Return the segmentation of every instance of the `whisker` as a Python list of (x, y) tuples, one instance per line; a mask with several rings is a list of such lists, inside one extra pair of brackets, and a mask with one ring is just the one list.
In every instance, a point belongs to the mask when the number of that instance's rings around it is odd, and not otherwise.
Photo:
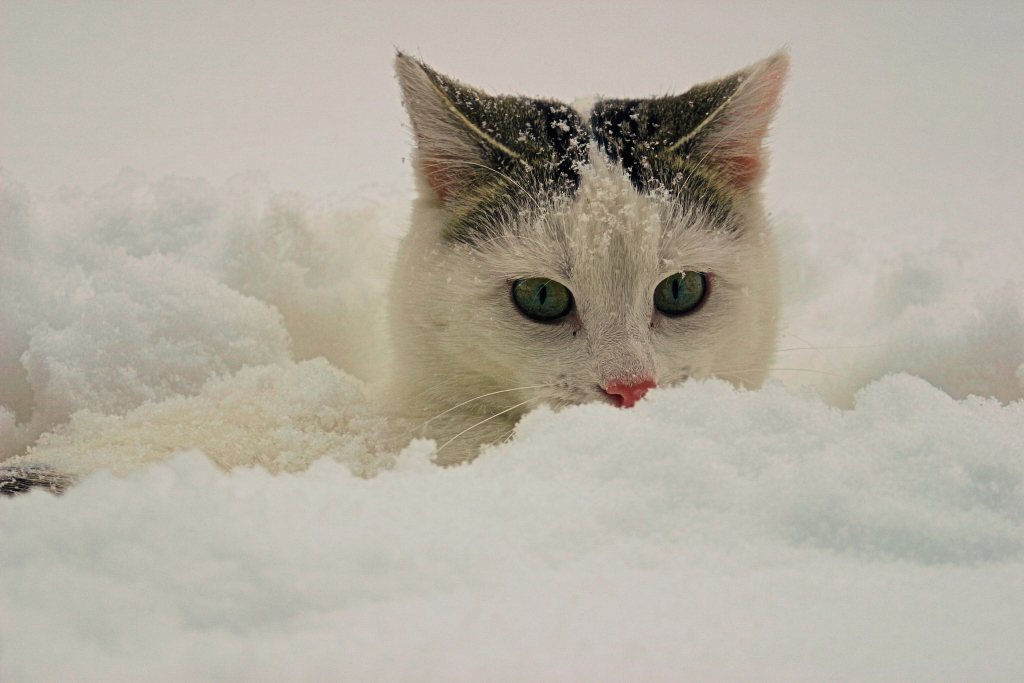
[(472, 425), (450, 439), (437, 449), (435, 453), (439, 453), (448, 445), (469, 431), (493, 419), (511, 411), (529, 402), (529, 399), (492, 415)]
[(805, 339), (787, 330), (782, 330), (782, 333), (793, 337), (799, 341), (803, 343), (810, 348), (819, 348), (813, 344)]
[(450, 412), (466, 405), (484, 398), (500, 394), (523, 390), (545, 388), (554, 385), (548, 382), (547, 384), (517, 387), (490, 392), (462, 402), (432, 417), (417, 427), (407, 432), (404, 436), (420, 430), (427, 426), (430, 422), (441, 417)]
[(891, 342), (889, 343), (874, 344), (853, 346), (829, 346), (816, 347), (812, 346), (802, 347), (796, 347), (784, 349), (777, 349), (775, 353), (806, 350), (850, 350), (888, 347), (898, 345), (906, 342)]
[(772, 373), (777, 370), (780, 371), (806, 372), (825, 375), (838, 378), (843, 379), (852, 384), (856, 383), (853, 379), (847, 376), (820, 370), (804, 368), (791, 368), (773, 367), (769, 369)]
[[(775, 367), (768, 367), (769, 372), (781, 371), (804, 372), (820, 374), (843, 379), (852, 384), (856, 383), (853, 379), (847, 376), (826, 371), (806, 368), (797, 368)], [(732, 376), (739, 377), (743, 374), (747, 374), (755, 372), (761, 372), (767, 368), (759, 367), (758, 368), (742, 369), (723, 371), (714, 371), (711, 376)]]

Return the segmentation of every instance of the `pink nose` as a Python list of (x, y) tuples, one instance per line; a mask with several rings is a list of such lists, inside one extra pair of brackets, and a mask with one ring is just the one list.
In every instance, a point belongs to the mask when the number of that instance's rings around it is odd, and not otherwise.
[(636, 382), (630, 383), (614, 380), (601, 387), (603, 392), (611, 399), (614, 405), (625, 408), (631, 407), (645, 395), (648, 390), (655, 387), (657, 383), (651, 378), (647, 378)]

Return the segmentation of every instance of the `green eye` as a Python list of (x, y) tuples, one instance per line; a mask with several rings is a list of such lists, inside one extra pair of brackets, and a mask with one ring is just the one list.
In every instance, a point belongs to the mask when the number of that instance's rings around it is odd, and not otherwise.
[(706, 290), (706, 278), (703, 273), (693, 272), (685, 272), (672, 275), (659, 283), (654, 292), (654, 305), (660, 311), (669, 315), (680, 315), (693, 311), (703, 300)]
[(516, 305), (525, 315), (539, 321), (551, 321), (566, 315), (571, 310), (573, 303), (573, 297), (569, 290), (563, 285), (550, 279), (537, 277), (514, 281), (512, 288), (513, 298)]

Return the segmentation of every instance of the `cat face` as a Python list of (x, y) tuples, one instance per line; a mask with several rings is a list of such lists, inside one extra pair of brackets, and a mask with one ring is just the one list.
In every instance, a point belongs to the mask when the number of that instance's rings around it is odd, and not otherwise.
[(775, 244), (765, 222), (759, 187), (766, 159), (761, 146), (786, 72), (786, 56), (780, 54), (727, 78), (692, 89), (684, 95), (643, 100), (605, 100), (577, 109), (551, 101), (491, 96), (447, 78), (403, 54), (395, 60), (417, 141), (416, 159), (420, 196), (414, 205), (411, 231), (401, 248), (390, 298), (390, 316), (397, 365), (391, 396), (402, 411), (434, 419), (427, 433), (449, 443), (447, 462), (474, 456), (476, 444), (501, 438), (523, 412), (544, 402), (555, 407), (598, 400), (628, 408), (651, 387), (716, 375), (740, 385), (758, 386), (766, 373), (774, 344), (778, 304)]

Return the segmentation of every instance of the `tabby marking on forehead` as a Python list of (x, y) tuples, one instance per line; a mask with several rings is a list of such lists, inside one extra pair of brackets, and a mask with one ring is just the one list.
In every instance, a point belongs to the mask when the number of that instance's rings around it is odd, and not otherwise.
[(649, 192), (665, 188), (684, 204), (694, 204), (725, 222), (739, 191), (728, 184), (727, 179), (706, 161), (700, 149), (707, 137), (708, 125), (727, 106), (744, 79), (740, 74), (718, 81), (695, 87), (683, 95), (637, 100), (611, 99), (596, 102), (590, 116), (591, 126), (599, 145), (613, 161), (619, 162), (639, 192)]

